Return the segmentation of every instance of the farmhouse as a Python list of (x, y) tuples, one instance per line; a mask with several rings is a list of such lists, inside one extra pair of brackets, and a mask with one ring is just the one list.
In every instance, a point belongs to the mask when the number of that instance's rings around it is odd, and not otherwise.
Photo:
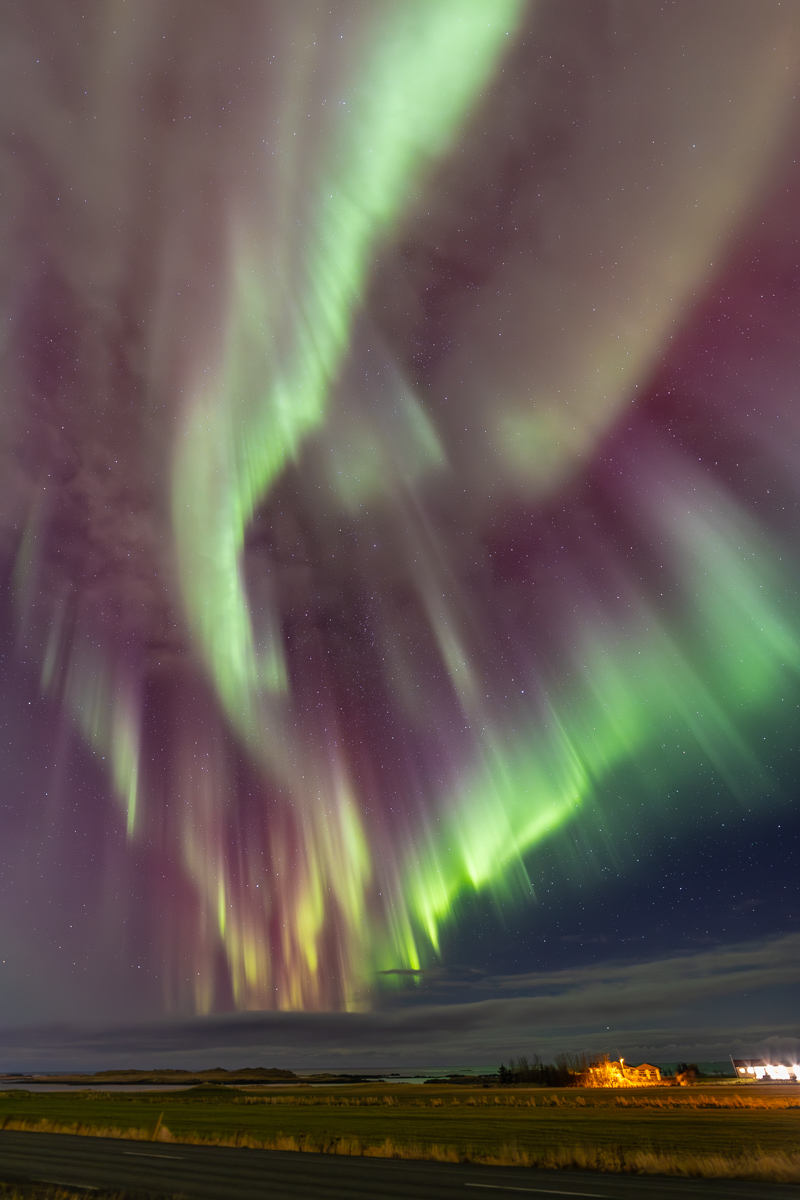
[(610, 1061), (606, 1058), (590, 1067), (588, 1072), (587, 1087), (627, 1087), (650, 1086), (661, 1082), (661, 1072), (657, 1066), (646, 1063), (635, 1066), (626, 1064), (624, 1058), (617, 1061)]

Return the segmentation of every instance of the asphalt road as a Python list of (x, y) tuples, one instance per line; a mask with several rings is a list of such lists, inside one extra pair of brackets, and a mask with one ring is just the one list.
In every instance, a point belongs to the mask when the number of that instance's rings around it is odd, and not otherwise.
[(584, 1172), (554, 1172), (228, 1148), (156, 1143), (56, 1134), (0, 1131), (0, 1180), (7, 1182), (38, 1181), (88, 1188), (115, 1188), (197, 1200), (351, 1200), (401, 1197), (405, 1200), (468, 1200), (562, 1196), (622, 1200), (642, 1197), (650, 1200), (760, 1200), (769, 1196), (800, 1200), (800, 1186), (623, 1176)]

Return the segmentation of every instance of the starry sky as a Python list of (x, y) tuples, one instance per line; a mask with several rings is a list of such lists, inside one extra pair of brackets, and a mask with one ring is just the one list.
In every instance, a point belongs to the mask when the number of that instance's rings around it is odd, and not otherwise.
[(766, 0), (580, 0), (275, 0), (11, 0), (0, 12), (0, 663), (0, 1066), (407, 1065), (490, 1064), (508, 1054), (590, 1049), (661, 1061), (800, 1051), (797, 781), (800, 777), (800, 445), (800, 5)]

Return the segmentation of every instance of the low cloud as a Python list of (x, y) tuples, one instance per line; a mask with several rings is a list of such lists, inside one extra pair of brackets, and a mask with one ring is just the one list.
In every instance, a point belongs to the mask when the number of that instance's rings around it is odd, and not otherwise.
[(495, 1064), (511, 1054), (537, 1052), (546, 1057), (564, 1049), (592, 1049), (666, 1061), (688, 1054), (705, 1060), (771, 1051), (782, 1055), (800, 1053), (800, 1028), (794, 999), (800, 978), (800, 935), (790, 935), (759, 943), (744, 944), (638, 962), (607, 962), (569, 970), (447, 981), (443, 972), (440, 986), (461, 989), (461, 1002), (435, 1002), (431, 992), (410, 1003), (407, 996), (385, 1000), (381, 1008), (367, 1013), (247, 1013), (99, 1029), (57, 1026), (0, 1030), (0, 1059), (7, 1070), (99, 1069), (112, 1066), (145, 1068), (261, 1065), (382, 1069)]

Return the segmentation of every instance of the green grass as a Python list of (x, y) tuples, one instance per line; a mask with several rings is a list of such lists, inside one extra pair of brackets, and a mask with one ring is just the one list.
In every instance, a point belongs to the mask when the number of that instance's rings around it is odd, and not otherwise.
[[(75, 1131), (138, 1132), (133, 1136), (152, 1137), (161, 1120), (160, 1137), (178, 1140), (257, 1144), (348, 1153), (370, 1153), (480, 1161), (529, 1162), (623, 1168), (647, 1169), (645, 1159), (669, 1171), (669, 1163), (705, 1160), (740, 1164), (770, 1155), (798, 1161), (782, 1168), (781, 1178), (800, 1178), (800, 1095), (796, 1089), (770, 1090), (756, 1096), (750, 1089), (641, 1089), (633, 1093), (525, 1088), (476, 1090), (444, 1086), (372, 1085), (354, 1087), (263, 1089), (248, 1091), (206, 1088), (176, 1093), (0, 1093), (0, 1127), (42, 1122), (50, 1128), (83, 1127)], [(693, 1168), (685, 1173), (736, 1173), (733, 1169), (714, 1172)]]

